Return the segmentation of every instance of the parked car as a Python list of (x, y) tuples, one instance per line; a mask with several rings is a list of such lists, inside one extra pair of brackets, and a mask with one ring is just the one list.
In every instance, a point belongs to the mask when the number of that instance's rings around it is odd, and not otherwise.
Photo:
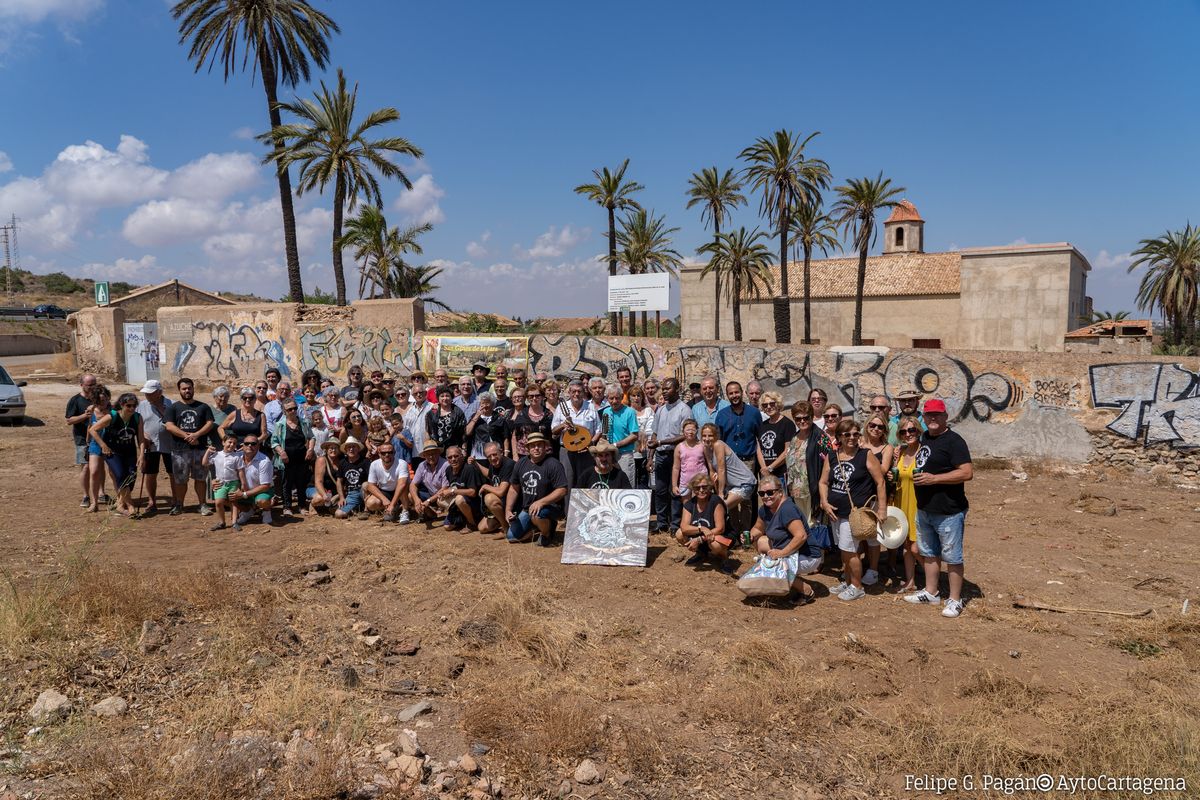
[(23, 422), (26, 411), (26, 401), (20, 388), (27, 385), (26, 381), (14, 381), (6, 370), (0, 365), (0, 420), (6, 420), (13, 424), (19, 424)]
[(58, 318), (65, 319), (67, 315), (65, 310), (53, 304), (43, 304), (36, 306), (33, 310), (34, 317)]

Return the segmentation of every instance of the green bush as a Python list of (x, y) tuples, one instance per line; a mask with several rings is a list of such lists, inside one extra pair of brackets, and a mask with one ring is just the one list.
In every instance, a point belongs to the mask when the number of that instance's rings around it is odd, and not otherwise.
[(44, 276), (43, 282), (46, 292), (54, 294), (69, 294), (83, 292), (87, 290), (83, 285), (61, 272), (55, 272)]
[[(11, 270), (11, 289), (14, 291), (23, 291), (25, 287), (24, 281), (22, 279), (22, 271), (18, 270)], [(6, 267), (0, 267), (0, 290), (6, 291), (10, 288), (8, 283), (10, 268)]]

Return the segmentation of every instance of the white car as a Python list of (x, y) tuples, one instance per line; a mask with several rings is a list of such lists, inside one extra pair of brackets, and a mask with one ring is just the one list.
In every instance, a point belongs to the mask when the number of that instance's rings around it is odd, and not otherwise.
[(26, 401), (20, 388), (27, 385), (26, 381), (15, 382), (1, 365), (0, 368), (0, 420), (6, 420), (13, 424), (19, 424), (23, 422), (26, 411)]

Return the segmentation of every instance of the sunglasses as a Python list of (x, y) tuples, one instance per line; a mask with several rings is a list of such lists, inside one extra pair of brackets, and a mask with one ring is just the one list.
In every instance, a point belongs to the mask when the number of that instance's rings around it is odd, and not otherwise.
[(884, 430), (884, 426), (877, 424), (867, 424), (867, 428), (871, 430)]
[(811, 422), (813, 417), (809, 416), (798, 416), (794, 418), (796, 422)]
[(246, 447), (258, 447), (260, 443), (256, 442), (246, 442), (241, 446)]
[(765, 408), (769, 408), (776, 407), (778, 404), (774, 402), (765, 402), (761, 404)]
[(904, 435), (919, 435), (920, 432), (919, 429), (913, 428), (905, 428), (899, 432)]
[(705, 491), (712, 491), (713, 486), (707, 485), (701, 485), (696, 487), (694, 491), (698, 492)]
[(770, 497), (776, 494), (778, 490), (764, 490), (758, 492), (758, 496), (762, 498)]
[(871, 405), (868, 407), (872, 410), (886, 410), (890, 407), (886, 405)]
[(848, 432), (842, 435), (843, 438), (861, 438), (861, 432)]
[(293, 406), (294, 407), (288, 407), (284, 408), (285, 412), (293, 412), (297, 411), (297, 408)]
[(394, 455), (394, 450), (378, 450), (379, 454), (382, 456), (390, 456)]

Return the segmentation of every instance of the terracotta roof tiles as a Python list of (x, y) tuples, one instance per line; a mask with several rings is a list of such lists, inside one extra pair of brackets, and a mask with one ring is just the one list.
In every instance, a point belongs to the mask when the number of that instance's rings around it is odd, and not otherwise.
[(906, 199), (902, 199), (897, 206), (894, 207), (892, 213), (884, 224), (898, 222), (915, 221), (924, 222), (914, 204)]

